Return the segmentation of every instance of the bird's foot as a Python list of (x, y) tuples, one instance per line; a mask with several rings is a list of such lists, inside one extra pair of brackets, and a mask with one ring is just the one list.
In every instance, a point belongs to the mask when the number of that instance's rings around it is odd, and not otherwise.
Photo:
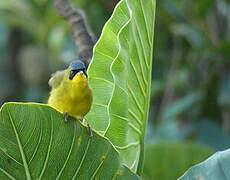
[(83, 123), (84, 123), (84, 118), (79, 118), (78, 120)]
[(64, 112), (63, 114), (64, 116), (64, 120), (65, 118), (64, 122), (67, 123), (68, 121), (68, 116), (67, 112)]
[(88, 120), (86, 120), (87, 124), (87, 128), (91, 137), (93, 136), (92, 130), (88, 122)]

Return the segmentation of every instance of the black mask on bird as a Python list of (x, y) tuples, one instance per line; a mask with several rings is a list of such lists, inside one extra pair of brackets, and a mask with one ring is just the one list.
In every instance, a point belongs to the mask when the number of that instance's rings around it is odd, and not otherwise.
[(69, 79), (72, 80), (76, 74), (79, 74), (84, 73), (87, 78), (88, 78), (86, 71), (86, 69), (85, 65), (82, 61), (78, 60), (71, 62), (70, 67), (69, 65), (70, 71)]

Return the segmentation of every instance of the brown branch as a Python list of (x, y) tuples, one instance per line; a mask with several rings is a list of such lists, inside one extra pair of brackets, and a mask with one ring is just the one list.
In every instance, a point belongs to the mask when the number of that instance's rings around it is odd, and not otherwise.
[(70, 26), (75, 40), (75, 44), (78, 51), (79, 57), (79, 59), (83, 61), (86, 64), (87, 68), (92, 58), (94, 42), (92, 36), (92, 32), (90, 29), (86, 19), (85, 13), (81, 10), (77, 8), (74, 7), (69, 0), (54, 0), (54, 4), (59, 15), (61, 16), (68, 22)]

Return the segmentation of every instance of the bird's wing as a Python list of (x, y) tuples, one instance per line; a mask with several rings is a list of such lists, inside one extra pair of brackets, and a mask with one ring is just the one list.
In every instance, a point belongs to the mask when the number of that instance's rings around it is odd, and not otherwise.
[(61, 83), (67, 70), (61, 70), (63, 71), (58, 71), (52, 74), (52, 75), (48, 83), (51, 88), (54, 89), (58, 87)]

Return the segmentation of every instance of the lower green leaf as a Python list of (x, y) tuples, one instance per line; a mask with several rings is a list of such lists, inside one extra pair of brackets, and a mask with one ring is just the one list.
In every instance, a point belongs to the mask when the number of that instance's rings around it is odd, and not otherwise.
[(72, 118), (65, 124), (63, 115), (47, 105), (37, 104), (7, 103), (2, 108), (0, 112), (0, 179), (85, 179), (128, 179), (132, 176), (132, 179), (140, 179), (127, 168), (120, 164), (118, 152), (114, 148), (112, 144), (108, 140), (93, 132), (93, 136), (91, 137), (86, 127), (79, 122)]
[(226, 180), (230, 179), (230, 149), (220, 152), (218, 152), (213, 155), (209, 158), (203, 162), (199, 164), (194, 166), (187, 171), (179, 180)]

